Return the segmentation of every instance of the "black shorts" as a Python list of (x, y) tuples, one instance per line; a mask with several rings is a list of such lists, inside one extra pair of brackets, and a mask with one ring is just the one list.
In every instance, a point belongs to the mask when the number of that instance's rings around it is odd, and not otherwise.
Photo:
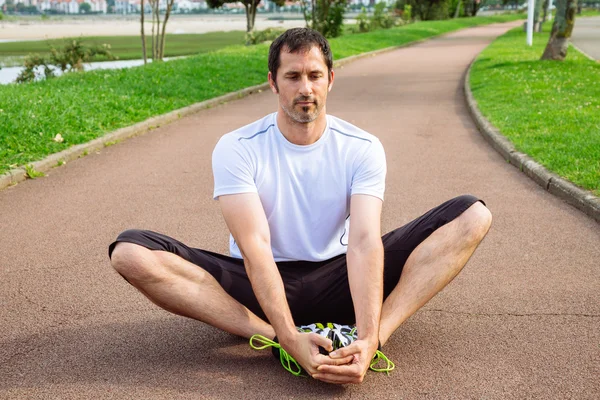
[[(355, 323), (354, 309), (349, 286), (345, 253), (327, 260), (319, 262), (297, 261), (276, 262), (284, 284), (287, 300), (296, 325), (310, 324), (316, 322), (333, 322), (345, 324)], [(144, 230), (127, 230), (119, 235), (117, 239), (109, 247), (109, 258), (117, 242), (128, 242), (140, 245), (149, 249), (171, 252), (202, 268), (211, 274), (227, 293), (262, 319), (267, 319), (254, 294), (242, 260), (200, 249), (191, 248), (172, 238), (155, 232)], [(409, 223), (384, 235), (382, 239), (384, 247), (384, 299), (390, 294), (399, 281), (404, 264), (414, 249), (438, 228), (455, 219), (474, 203), (481, 200), (468, 194), (450, 200), (431, 210)]]

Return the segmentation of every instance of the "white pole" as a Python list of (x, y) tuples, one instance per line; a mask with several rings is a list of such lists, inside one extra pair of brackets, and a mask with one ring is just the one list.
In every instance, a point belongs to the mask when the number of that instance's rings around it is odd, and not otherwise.
[(528, 0), (528, 8), (527, 29), (527, 44), (532, 47), (533, 35), (533, 26), (535, 7), (535, 0)]
[(551, 21), (552, 19), (552, 10), (553, 0), (549, 0), (548, 5), (548, 10), (547, 12), (548, 16), (548, 20)]

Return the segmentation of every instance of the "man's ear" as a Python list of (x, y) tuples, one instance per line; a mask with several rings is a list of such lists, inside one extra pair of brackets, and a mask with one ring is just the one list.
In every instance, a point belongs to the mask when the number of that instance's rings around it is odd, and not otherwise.
[(273, 76), (271, 72), (269, 70), (268, 74), (268, 78), (269, 84), (273, 93), (276, 94), (278, 94), (278, 89), (276, 81), (273, 78)]
[(331, 91), (333, 85), (334, 79), (334, 71), (332, 70), (331, 69), (330, 76), (328, 87), (328, 92)]

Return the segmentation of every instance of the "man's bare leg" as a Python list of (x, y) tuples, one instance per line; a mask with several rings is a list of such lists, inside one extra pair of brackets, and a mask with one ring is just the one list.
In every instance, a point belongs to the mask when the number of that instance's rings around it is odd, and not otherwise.
[(384, 302), (382, 310), (379, 338), (382, 346), (398, 327), (442, 289), (460, 272), (488, 231), (490, 227), (492, 219), (490, 211), (481, 203), (477, 202), (471, 206), (456, 219), (438, 229), (416, 248), (409, 257), (403, 269), (399, 283)]
[(214, 278), (206, 271), (176, 255), (165, 251), (153, 251), (141, 246), (126, 242), (119, 242), (112, 253), (111, 262), (113, 267), (135, 287), (153, 302), (167, 311), (201, 321), (236, 335), (249, 338), (256, 333), (272, 339), (276, 335), (272, 327), (226, 293)]

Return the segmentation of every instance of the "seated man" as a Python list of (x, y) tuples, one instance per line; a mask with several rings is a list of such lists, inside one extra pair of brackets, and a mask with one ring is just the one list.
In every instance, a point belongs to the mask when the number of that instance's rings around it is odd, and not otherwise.
[[(461, 196), (446, 202), (406, 225), (381, 237), (380, 222), (385, 183), (386, 165), (383, 147), (376, 137), (344, 121), (326, 114), (326, 99), (334, 81), (331, 50), (325, 38), (311, 29), (290, 29), (273, 42), (270, 49), (268, 81), (279, 100), (278, 111), (222, 137), (213, 152), (214, 198), (218, 200), (230, 233), (230, 257), (190, 247), (169, 237), (149, 231), (131, 230), (123, 232), (109, 248), (112, 265), (123, 277), (157, 305), (171, 312), (198, 320), (247, 339), (256, 334), (271, 338), (277, 337), (281, 346), (314, 378), (331, 383), (361, 383), (379, 345), (384, 345), (399, 326), (453, 279), (463, 267), (487, 232), (491, 223), (491, 214), (480, 199), (470, 196)], [(332, 341), (315, 333), (298, 332), (296, 326), (316, 322), (356, 324), (358, 340), (327, 355), (319, 353), (319, 346), (332, 351)]]

